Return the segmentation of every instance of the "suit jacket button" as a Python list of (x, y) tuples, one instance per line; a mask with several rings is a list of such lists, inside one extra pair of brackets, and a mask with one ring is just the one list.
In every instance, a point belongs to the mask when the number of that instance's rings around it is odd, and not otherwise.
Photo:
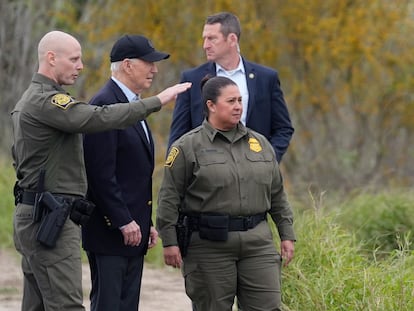
[(152, 201), (151, 200), (147, 202), (147, 205), (150, 206), (152, 205)]

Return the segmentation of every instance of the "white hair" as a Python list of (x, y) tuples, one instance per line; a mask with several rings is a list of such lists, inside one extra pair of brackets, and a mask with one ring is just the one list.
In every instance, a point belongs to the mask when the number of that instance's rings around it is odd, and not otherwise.
[(119, 61), (115, 62), (112, 62), (110, 66), (111, 73), (112, 72), (118, 72), (120, 68), (120, 66), (122, 62), (123, 61)]

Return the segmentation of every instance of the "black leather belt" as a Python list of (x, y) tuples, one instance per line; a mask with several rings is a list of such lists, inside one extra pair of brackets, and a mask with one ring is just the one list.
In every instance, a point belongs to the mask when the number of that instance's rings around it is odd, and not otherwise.
[[(264, 220), (266, 220), (266, 217), (267, 213), (262, 213), (258, 214), (249, 216), (244, 216), (230, 217), (229, 220), (228, 227), (228, 231), (246, 231), (253, 228), (257, 225)], [(190, 225), (193, 231), (199, 231), (198, 218), (198, 216), (190, 215), (192, 216), (188, 216), (189, 218)]]
[(30, 205), (34, 205), (36, 196), (36, 192), (24, 191), (22, 191), (19, 195), (18, 200), (17, 198), (16, 202), (19, 203)]
[[(16, 204), (19, 203), (30, 205), (34, 205), (36, 197), (36, 192), (30, 191), (20, 191), (16, 199)], [(73, 201), (71, 200), (83, 197), (76, 195), (58, 194), (54, 194), (55, 197), (60, 197), (69, 201)]]
[(261, 222), (266, 219), (266, 213), (260, 213), (262, 214), (251, 215), (253, 216), (237, 217), (231, 217), (229, 220), (229, 231), (246, 231), (253, 228)]

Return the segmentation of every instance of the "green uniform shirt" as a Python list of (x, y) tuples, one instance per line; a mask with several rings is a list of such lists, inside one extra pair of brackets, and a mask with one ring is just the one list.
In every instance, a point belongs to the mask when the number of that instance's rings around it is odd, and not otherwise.
[(284, 191), (282, 179), (272, 146), (264, 136), (245, 127), (239, 122), (233, 141), (228, 140), (223, 134), (211, 127), (205, 120), (201, 126), (184, 135), (173, 144), (165, 164), (163, 181), (160, 189), (157, 213), (157, 226), (164, 246), (177, 245), (175, 229), (179, 211), (205, 213), (209, 212), (227, 214), (231, 216), (247, 216), (268, 211), (277, 226), (281, 240), (295, 240), (293, 228), (293, 215)]
[(11, 113), (14, 133), (14, 141), (12, 149), (13, 159), (19, 186), (26, 190), (36, 190), (39, 173), (42, 167), (46, 169), (45, 184), (45, 190), (55, 193), (78, 195), (85, 196), (87, 185), (83, 154), (82, 133), (87, 133), (127, 127), (132, 125), (139, 120), (145, 119), (149, 114), (161, 109), (161, 103), (157, 97), (152, 97), (135, 102), (110, 105), (101, 107), (89, 105), (83, 102), (77, 101), (68, 95), (64, 89), (52, 80), (36, 72), (30, 85)]

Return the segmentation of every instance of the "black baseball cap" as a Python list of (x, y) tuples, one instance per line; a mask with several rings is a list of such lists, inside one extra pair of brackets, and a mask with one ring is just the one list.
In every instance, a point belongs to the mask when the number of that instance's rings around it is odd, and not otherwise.
[(113, 62), (121, 61), (127, 58), (138, 58), (150, 62), (154, 62), (169, 58), (169, 54), (157, 51), (154, 48), (151, 41), (147, 38), (141, 35), (125, 35), (118, 39), (115, 43), (112, 48), (110, 55), (110, 61)]

